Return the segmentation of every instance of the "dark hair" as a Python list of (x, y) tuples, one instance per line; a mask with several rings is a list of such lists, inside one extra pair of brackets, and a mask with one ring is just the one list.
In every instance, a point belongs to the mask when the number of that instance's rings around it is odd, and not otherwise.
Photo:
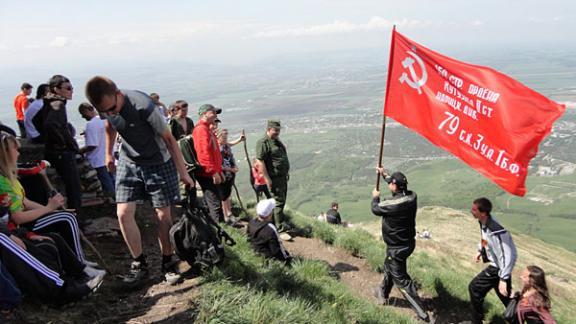
[(529, 272), (529, 283), (522, 288), (522, 294), (531, 288), (533, 288), (538, 292), (533, 295), (533, 305), (539, 308), (551, 309), (551, 302), (549, 293), (545, 277), (545, 272), (539, 267), (534, 265), (530, 265), (526, 267)]
[(81, 114), (82, 112), (83, 111), (94, 111), (94, 107), (91, 104), (84, 102), (78, 106), (78, 110)]
[(36, 99), (42, 99), (49, 91), (49, 85), (45, 83), (43, 83), (38, 86), (36, 94)]
[(487, 214), (489, 216), (492, 210), (492, 204), (488, 198), (482, 197), (483, 198), (478, 198), (473, 201), (473, 204), (477, 206), (479, 211)]
[(111, 96), (115, 95), (115, 94), (118, 89), (115, 83), (110, 79), (104, 76), (95, 76), (87, 82), (85, 89), (85, 94), (88, 99), (92, 105), (97, 106), (100, 104), (104, 96), (110, 95)]
[(21, 90), (27, 90), (32, 88), (34, 87), (30, 84), (26, 82), (21, 85)]
[(64, 76), (60, 75), (54, 75), (49, 79), (48, 83), (50, 91), (53, 92), (55, 88), (59, 88), (65, 83), (70, 83), (70, 80)]

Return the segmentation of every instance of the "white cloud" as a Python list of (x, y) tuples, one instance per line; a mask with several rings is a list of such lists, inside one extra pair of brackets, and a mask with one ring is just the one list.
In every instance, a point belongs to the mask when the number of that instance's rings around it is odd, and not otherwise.
[(69, 45), (70, 41), (69, 38), (61, 36), (57, 36), (59, 37), (55, 37), (49, 44), (50, 47), (54, 47), (61, 48), (66, 46)]
[(337, 20), (329, 24), (317, 25), (305, 27), (299, 27), (283, 29), (273, 29), (258, 32), (252, 35), (255, 38), (272, 38), (295, 37), (319, 36), (323, 35), (371, 31), (384, 30), (388, 30), (394, 25), (400, 27), (415, 28), (429, 26), (433, 24), (430, 20), (425, 21), (417, 20), (410, 20), (405, 18), (401, 20), (392, 21), (381, 17), (375, 16), (370, 19), (367, 23), (357, 24), (350, 22)]
[(474, 26), (480, 26), (484, 25), (484, 22), (479, 20), (475, 20), (471, 22), (471, 25)]

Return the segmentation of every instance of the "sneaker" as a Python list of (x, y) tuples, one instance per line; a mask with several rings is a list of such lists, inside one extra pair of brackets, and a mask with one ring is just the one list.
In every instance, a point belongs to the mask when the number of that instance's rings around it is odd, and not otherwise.
[(87, 260), (84, 260), (84, 264), (87, 266), (94, 268), (101, 268), (99, 264), (95, 262)]
[(287, 233), (284, 232), (279, 234), (279, 238), (284, 241), (291, 241), (293, 240), (292, 236)]
[(178, 270), (178, 265), (181, 261), (173, 258), (173, 260), (169, 262), (163, 263), (162, 266), (161, 270), (164, 275), (165, 279), (165, 280), (168, 284), (173, 285), (177, 283), (181, 278), (181, 276)]
[(96, 292), (97, 290), (101, 285), (103, 281), (105, 275), (105, 271), (103, 274), (100, 274), (94, 277), (85, 283), (85, 285), (89, 288), (92, 293)]
[(93, 267), (86, 265), (83, 271), (89, 278), (94, 278), (101, 275), (104, 276), (106, 273), (106, 271), (93, 268)]
[(374, 297), (376, 297), (378, 301), (379, 304), (385, 306), (389, 305), (389, 298), (384, 296), (384, 294), (381, 288), (374, 288), (373, 291)]
[(132, 261), (130, 271), (125, 275), (121, 276), (122, 282), (130, 286), (136, 286), (143, 283), (148, 277), (149, 273), (148, 269), (146, 265), (142, 265), (140, 261)]

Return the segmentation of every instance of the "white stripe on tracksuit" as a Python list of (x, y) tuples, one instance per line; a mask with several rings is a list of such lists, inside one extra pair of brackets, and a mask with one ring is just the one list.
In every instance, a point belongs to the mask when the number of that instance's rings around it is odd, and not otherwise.
[(65, 281), (61, 279), (59, 274), (46, 266), (40, 261), (14, 242), (7, 236), (3, 234), (0, 234), (0, 244), (10, 251), (15, 254), (31, 267), (38, 272), (52, 281), (58, 286), (63, 286)]
[(73, 213), (65, 212), (57, 212), (44, 216), (37, 220), (36, 221), (33, 226), (32, 231), (38, 230), (50, 225), (60, 222), (65, 222), (69, 227), (73, 235), (74, 245), (72, 247), (77, 257), (81, 263), (84, 263), (85, 259), (81, 245), (79, 232), (78, 225), (76, 218)]
[(268, 225), (274, 232), (276, 236), (276, 238), (279, 244), (280, 250), (285, 258), (289, 257), (284, 247), (282, 242), (279, 237), (279, 235), (276, 228), (272, 223), (268, 223)]

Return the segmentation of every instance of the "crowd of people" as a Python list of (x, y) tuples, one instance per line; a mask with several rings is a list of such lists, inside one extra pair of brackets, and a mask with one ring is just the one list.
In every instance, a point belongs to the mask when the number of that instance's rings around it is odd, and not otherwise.
[[(188, 114), (190, 105), (184, 100), (178, 100), (167, 106), (162, 103), (158, 94), (120, 88), (110, 79), (101, 75), (91, 78), (84, 87), (87, 100), (78, 107), (78, 112), (87, 122), (83, 133), (85, 145), (80, 148), (75, 139), (76, 129), (69, 123), (67, 102), (72, 98), (74, 88), (70, 80), (63, 75), (55, 75), (37, 89), (36, 97), (31, 100), (32, 85), (24, 83), (14, 101), (20, 140), (13, 130), (3, 125), (0, 135), (0, 265), (3, 296), (16, 296), (22, 292), (36, 299), (53, 304), (62, 304), (79, 299), (95, 291), (102, 283), (106, 274), (96, 263), (86, 259), (82, 247), (82, 226), (77, 215), (82, 211), (82, 193), (76, 161), (79, 156), (85, 156), (96, 171), (105, 193), (114, 199), (121, 232), (132, 259), (130, 267), (119, 279), (130, 288), (138, 286), (149, 278), (149, 265), (135, 217), (137, 204), (146, 200), (150, 201), (158, 221), (158, 240), (162, 257), (160, 268), (166, 282), (173, 285), (181, 280), (169, 233), (172, 223), (172, 206), (179, 204), (192, 208), (181, 195), (200, 187), (210, 217), (215, 221), (235, 225), (237, 221), (232, 212), (231, 193), (239, 169), (231, 147), (247, 140), (244, 133), (230, 142), (228, 129), (219, 127), (222, 110), (210, 104), (198, 107), (196, 124)], [(269, 119), (264, 136), (256, 142), (256, 155), (252, 162), (251, 179), (259, 201), (256, 207), (257, 216), (248, 223), (247, 233), (252, 246), (259, 254), (290, 264), (292, 258), (283, 245), (280, 234), (292, 228), (284, 213), (288, 190), (290, 164), (286, 147), (280, 139), (281, 121)], [(422, 320), (430, 320), (415, 283), (407, 272), (406, 262), (415, 249), (417, 202), (417, 194), (409, 189), (406, 176), (400, 172), (389, 174), (379, 167), (377, 171), (383, 177), (393, 196), (380, 201), (380, 190), (373, 190), (372, 213), (382, 217), (382, 236), (387, 246), (383, 281), (375, 291), (376, 297), (384, 304), (388, 303), (393, 285), (397, 287)], [(473, 323), (481, 323), (484, 317), (483, 304), (485, 296), (492, 288), (506, 306), (512, 297), (512, 271), (516, 261), (516, 249), (510, 233), (491, 215), (492, 205), (487, 198), (479, 198), (472, 203), (471, 214), (479, 221), (481, 240), (477, 260), (490, 264), (470, 282), (469, 289)], [(45, 145), (44, 157), (56, 170), (64, 185), (65, 195), (51, 192), (44, 205), (29, 199), (17, 176), (20, 141)], [(531, 323), (537, 319), (547, 323), (555, 323), (550, 314), (551, 303), (543, 270), (536, 266), (528, 266), (522, 274), (523, 288), (518, 298), (517, 321)], [(333, 202), (323, 217), (327, 223), (342, 225), (338, 202)], [(15, 305), (2, 301), (0, 308), (5, 311)]]

